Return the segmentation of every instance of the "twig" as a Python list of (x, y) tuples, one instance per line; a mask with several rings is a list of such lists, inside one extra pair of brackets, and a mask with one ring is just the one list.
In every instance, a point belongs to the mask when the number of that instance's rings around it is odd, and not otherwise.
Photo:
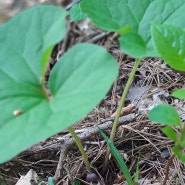
[(166, 173), (165, 178), (163, 184), (164, 185), (166, 185), (166, 183), (168, 179), (169, 173), (169, 169), (172, 162), (175, 156), (173, 154), (169, 159), (166, 166), (166, 171), (165, 169)]
[[(60, 140), (61, 144), (61, 151), (60, 155), (59, 160), (55, 174), (53, 178), (53, 179), (57, 181), (62, 173), (63, 166), (64, 160), (69, 149), (75, 142), (73, 138), (68, 138), (70, 139), (62, 139)], [(98, 131), (97, 127), (91, 127), (89, 128), (85, 128), (83, 131), (83, 133), (78, 134), (78, 138), (81, 140), (85, 140), (98, 133)], [(124, 116), (119, 118), (119, 126), (123, 124), (123, 123), (126, 124), (129, 122), (134, 121), (135, 117), (135, 114), (129, 114), (131, 115)], [(99, 127), (103, 130), (111, 129), (112, 128), (113, 120), (109, 120), (100, 124)]]

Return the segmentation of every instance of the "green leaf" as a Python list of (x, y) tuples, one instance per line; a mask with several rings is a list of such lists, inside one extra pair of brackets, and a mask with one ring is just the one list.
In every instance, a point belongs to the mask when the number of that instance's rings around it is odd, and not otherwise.
[[(163, 0), (113, 0), (95, 0), (91, 1), (87, 0), (83, 0), (80, 4), (82, 11), (88, 15), (96, 25), (98, 27), (104, 30), (117, 32), (122, 34), (125, 33), (125, 30), (134, 32), (140, 35), (144, 41), (147, 49), (147, 53), (144, 49), (141, 56), (159, 56), (159, 54), (154, 46), (152, 42), (151, 35), (151, 22), (157, 23), (161, 23), (172, 24), (180, 27), (185, 29), (185, 23), (184, 19), (185, 15), (185, 0), (167, 0), (169, 1)], [(132, 49), (130, 53), (131, 46), (134, 47), (138, 46), (140, 51), (140, 42), (134, 43), (138, 41), (133, 39), (129, 43), (129, 48), (127, 48), (127, 54), (132, 55)], [(124, 30), (123, 33), (119, 30)], [(125, 29), (129, 27), (131, 29)], [(125, 45), (124, 49), (127, 47)]]
[(81, 184), (80, 181), (81, 180), (75, 179), (74, 181), (74, 185), (80, 185)]
[(184, 71), (185, 71), (185, 31), (182, 29), (175, 26), (169, 25), (158, 25), (152, 24), (152, 36), (157, 49), (161, 56), (165, 61), (168, 64), (173, 68), (177, 70)]
[(146, 45), (144, 41), (140, 35), (136, 33), (130, 32), (128, 33), (126, 33), (122, 35), (119, 39), (120, 44), (121, 48), (125, 53), (130, 53), (128, 54), (136, 58), (142, 58), (146, 56), (146, 54), (147, 50)]
[(135, 184), (137, 182), (138, 184), (139, 178), (139, 161), (138, 159), (136, 166), (136, 170), (134, 180)]
[(48, 185), (55, 185), (55, 183), (52, 177), (48, 177)]
[(99, 28), (109, 31), (117, 31), (124, 28), (125, 26), (130, 25), (132, 31), (137, 31), (139, 27), (139, 24), (138, 24), (144, 15), (146, 10), (152, 1), (153, 0), (136, 0), (138, 1), (130, 0), (113, 0), (115, 1), (109, 0), (95, 0), (91, 1), (87, 0), (83, 0), (80, 4), (81, 4), (82, 11), (88, 15), (94, 22)]
[(182, 155), (180, 158), (183, 163), (185, 163), (185, 155)]
[[(46, 89), (40, 81), (43, 68), (41, 62), (44, 59), (43, 54), (48, 54), (48, 48), (50, 48), (64, 37), (65, 13), (62, 9), (52, 6), (39, 6), (24, 11), (16, 16), (10, 21), (0, 27), (0, 109), (1, 113), (0, 124), (0, 146), (1, 150), (0, 159), (0, 163), (10, 159), (19, 153), (32, 145), (65, 129), (81, 119), (95, 107), (108, 91), (111, 85), (118, 75), (118, 67), (114, 58), (102, 47), (91, 44), (80, 44), (73, 47), (59, 60), (52, 70), (48, 83), (49, 89)], [(49, 99), (47, 95), (48, 90), (51, 95)]]
[(176, 157), (181, 158), (182, 154), (182, 153), (181, 149), (177, 146), (173, 146), (172, 149), (172, 150)]
[(181, 131), (181, 138), (180, 143), (179, 143), (182, 148), (184, 148), (185, 146), (185, 135), (183, 129)]
[(173, 96), (180, 99), (185, 99), (185, 89), (179, 89), (175, 91), (172, 93), (172, 97)]
[(122, 172), (124, 175), (127, 181), (128, 185), (132, 185), (133, 183), (133, 181), (129, 171), (126, 165), (126, 164), (121, 156), (119, 152), (114, 145), (108, 138), (100, 128), (98, 126), (98, 129), (100, 133), (107, 143), (110, 149), (116, 160), (122, 171)]
[(74, 5), (73, 6), (70, 10), (70, 20), (71, 22), (79, 20), (82, 20), (88, 17), (87, 16), (86, 14), (82, 12), (80, 5), (80, 3), (78, 3)]
[(148, 115), (149, 119), (155, 122), (159, 122), (158, 123), (167, 125), (172, 126), (180, 126), (181, 124), (181, 122), (178, 114), (175, 108), (171, 106), (166, 104), (161, 104), (163, 105), (159, 105), (151, 110)]
[(179, 138), (178, 134), (174, 131), (174, 129), (169, 126), (167, 126), (163, 128), (162, 131), (166, 136), (167, 136), (173, 141), (177, 142), (178, 140), (178, 136)]

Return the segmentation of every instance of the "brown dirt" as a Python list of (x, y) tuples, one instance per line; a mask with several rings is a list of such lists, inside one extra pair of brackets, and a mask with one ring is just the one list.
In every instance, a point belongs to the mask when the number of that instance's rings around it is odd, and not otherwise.
[[(183, 106), (183, 101), (176, 100), (170, 96), (174, 89), (179, 88), (184, 86), (185, 75), (175, 72), (166, 65), (160, 59), (152, 58), (145, 58), (139, 68), (133, 81), (130, 94), (127, 99), (125, 106), (131, 103), (135, 103), (135, 109), (131, 112), (134, 113), (134, 118), (127, 118), (131, 121), (121, 122), (116, 134), (115, 145), (125, 160), (132, 176), (134, 177), (137, 163), (139, 163), (139, 174), (140, 184), (146, 185), (153, 184), (161, 184), (165, 178), (166, 170), (165, 166), (171, 154), (170, 148), (173, 144), (160, 132), (161, 126), (153, 123), (148, 120), (147, 115), (148, 110), (158, 102), (168, 103), (174, 105), (183, 115), (183, 110), (178, 109)], [(57, 180), (57, 184), (71, 184), (76, 178), (83, 184), (91, 184), (86, 181), (87, 172), (81, 156), (70, 136), (67, 132), (62, 132), (28, 149), (7, 163), (0, 165), (0, 184), (16, 184), (21, 175), (25, 175), (31, 168), (36, 172), (43, 184), (47, 184), (47, 178), (56, 176), (57, 164), (58, 168), (62, 164), (62, 168), (60, 176)], [(51, 57), (46, 78), (48, 78), (50, 71), (60, 56), (76, 43), (83, 42), (92, 42), (96, 44), (101, 45), (107, 49), (116, 59), (119, 65), (120, 69), (119, 77), (101, 103), (88, 115), (82, 120), (74, 125), (75, 130), (81, 135), (88, 130), (94, 129), (96, 125), (100, 125), (108, 120), (112, 120), (111, 116), (116, 110), (122, 93), (134, 63), (134, 59), (124, 54), (119, 47), (116, 34), (108, 33), (102, 31), (94, 27), (88, 27), (87, 29), (81, 30), (79, 23), (70, 23), (66, 20), (68, 32), (64, 40), (57, 44)], [(103, 167), (106, 149), (106, 145), (103, 139), (97, 131), (93, 134), (89, 134), (88, 137), (82, 137), (84, 146), (94, 171), (98, 173), (101, 180), (101, 184), (111, 185), (116, 184), (126, 184), (125, 179), (120, 170), (118, 165), (111, 155), (106, 171)], [(174, 159), (170, 167), (170, 174), (167, 184), (185, 184), (184, 171), (185, 167), (178, 159)], [(66, 140), (70, 143), (63, 158), (63, 163), (59, 164), (60, 155), (64, 150), (65, 146), (64, 144)], [(7, 17), (15, 13), (17, 11), (10, 8), (12, 4), (7, 5), (9, 12)], [(103, 130), (108, 136), (110, 133), (110, 126)], [(140, 98), (135, 97), (139, 90), (141, 94)], [(59, 4), (59, 1), (54, 2)], [(33, 1), (37, 3), (40, 1)]]

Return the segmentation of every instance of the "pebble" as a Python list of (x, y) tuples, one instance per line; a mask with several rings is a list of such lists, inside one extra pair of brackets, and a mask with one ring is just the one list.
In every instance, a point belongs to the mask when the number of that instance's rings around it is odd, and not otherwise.
[(91, 182), (98, 181), (99, 180), (98, 176), (94, 173), (89, 173), (88, 175), (87, 173), (86, 180), (87, 182)]
[(176, 104), (180, 102), (178, 101), (180, 100), (176, 99), (174, 100), (174, 104)]
[(169, 150), (164, 150), (161, 152), (161, 156), (163, 159), (167, 159), (170, 155), (168, 151)]

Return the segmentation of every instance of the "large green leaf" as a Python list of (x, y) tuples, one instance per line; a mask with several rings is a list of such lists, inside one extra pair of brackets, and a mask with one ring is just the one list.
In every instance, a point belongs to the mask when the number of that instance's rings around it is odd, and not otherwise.
[(88, 16), (82, 12), (80, 5), (80, 3), (77, 3), (74, 5), (73, 6), (70, 10), (70, 21), (74, 21), (86, 19), (85, 18)]
[(177, 70), (184, 71), (185, 71), (185, 31), (182, 29), (178, 27), (170, 25), (154, 25), (153, 23), (152, 28), (152, 35), (157, 49), (161, 56), (165, 61), (167, 63), (173, 68)]
[[(176, 25), (180, 27), (185, 27), (185, 23), (184, 19), (185, 15), (185, 0), (150, 0), (105, 0), (82, 0), (80, 5), (83, 12), (87, 14), (99, 28), (109, 31), (115, 31), (121, 33), (121, 37), (125, 37), (123, 33), (131, 31), (140, 35), (144, 41), (146, 46), (147, 52), (144, 49), (142, 56), (140, 52), (138, 56), (137, 53), (133, 54), (133, 47), (139, 46), (139, 43), (135, 44), (138, 40), (131, 39), (133, 40), (126, 39), (122, 39), (126, 42), (121, 41), (122, 49), (127, 51), (127, 54), (131, 55), (134, 57), (139, 58), (149, 56), (159, 56), (158, 52), (157, 52), (152, 43), (150, 26), (151, 22), (158, 23), (168, 23)], [(128, 46), (127, 42), (131, 42)], [(131, 52), (128, 50), (131, 49)]]
[[(50, 75), (48, 85), (50, 89), (46, 90), (43, 84), (43, 77), (49, 55), (54, 45), (65, 36), (65, 23), (64, 18), (66, 13), (62, 9), (52, 6), (39, 6), (27, 10), (19, 14), (5, 24), (0, 27), (0, 110), (1, 114), (0, 119), (0, 163), (10, 159), (33, 144), (46, 138), (68, 127), (85, 116), (101, 100), (112, 84), (118, 73), (117, 65), (113, 57), (102, 48), (91, 44), (80, 44), (75, 46), (66, 53), (54, 67)], [(46, 91), (49, 91), (50, 97), (48, 99)]]
[(180, 126), (181, 124), (180, 118), (175, 108), (169, 105), (165, 104), (160, 104), (162, 105), (159, 105), (154, 108), (150, 111), (148, 116), (151, 121), (152, 119), (152, 121), (167, 125), (172, 126)]

